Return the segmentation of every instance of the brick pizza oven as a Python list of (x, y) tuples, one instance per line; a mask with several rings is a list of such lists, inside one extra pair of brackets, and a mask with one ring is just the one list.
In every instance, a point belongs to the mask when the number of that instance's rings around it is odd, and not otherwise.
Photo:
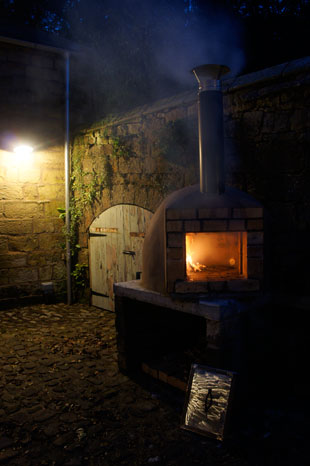
[(187, 187), (171, 194), (161, 205), (154, 216), (144, 242), (142, 283), (145, 288), (164, 293), (187, 294), (199, 294), (258, 291), (262, 289), (263, 275), (263, 209), (260, 203), (247, 194), (232, 188), (225, 188), (224, 173), (223, 109), (220, 77), (230, 70), (226, 67), (215, 65), (204, 65), (193, 70), (199, 83), (198, 115), (199, 119), (200, 185)]
[[(169, 195), (158, 208), (151, 221), (144, 240), (142, 280), (114, 285), (119, 347), (119, 367), (125, 370), (145, 364), (143, 358), (157, 358), (167, 350), (175, 349), (175, 345), (196, 339), (195, 332), (206, 341), (204, 362), (235, 370), (239, 363), (241, 338), (240, 327), (240, 314), (257, 302), (264, 288), (264, 210), (259, 202), (246, 193), (230, 187), (225, 187), (224, 170), (223, 106), (220, 78), (230, 70), (222, 65), (203, 65), (193, 70), (199, 84), (198, 105), (200, 184), (183, 188)], [(177, 335), (177, 342), (171, 344), (171, 335)]]
[(201, 193), (199, 186), (190, 186), (174, 193), (166, 199), (155, 214), (144, 242), (142, 283), (144, 287), (162, 293), (181, 294), (195, 294), (256, 292), (263, 288), (263, 208), (259, 203), (246, 194), (231, 188), (219, 195)]

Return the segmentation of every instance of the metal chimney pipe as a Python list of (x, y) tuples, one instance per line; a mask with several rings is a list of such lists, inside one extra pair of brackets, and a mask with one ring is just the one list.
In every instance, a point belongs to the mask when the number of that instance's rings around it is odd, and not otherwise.
[(218, 194), (223, 193), (225, 189), (224, 172), (224, 144), (223, 121), (223, 103), (220, 78), (231, 70), (227, 66), (221, 65), (208, 64), (197, 67), (192, 70), (199, 84), (198, 99), (199, 150), (200, 170), (200, 191), (203, 193), (211, 193)]

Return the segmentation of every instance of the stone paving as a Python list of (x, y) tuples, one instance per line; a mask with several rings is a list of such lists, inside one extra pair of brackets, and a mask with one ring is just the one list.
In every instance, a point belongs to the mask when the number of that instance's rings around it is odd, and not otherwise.
[[(146, 465), (150, 464), (174, 466), (207, 465), (304, 464), (298, 461), (292, 462), (289, 455), (287, 463), (279, 458), (279, 454), (266, 447), (266, 441), (262, 437), (258, 444), (249, 446), (248, 437), (240, 443), (236, 442), (225, 445), (180, 429), (180, 420), (183, 403), (183, 395), (152, 380), (132, 380), (118, 371), (114, 319), (114, 314), (84, 305), (39, 305), (0, 312), (0, 464), (29, 466), (44, 465), (63, 465), (68, 466), (91, 465)], [(294, 444), (293, 453), (295, 460), (299, 446)]]

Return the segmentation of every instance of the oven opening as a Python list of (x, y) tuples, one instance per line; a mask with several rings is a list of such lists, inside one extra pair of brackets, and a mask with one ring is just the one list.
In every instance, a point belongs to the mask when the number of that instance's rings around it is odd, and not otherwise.
[(186, 275), (188, 281), (221, 281), (233, 279), (243, 279), (247, 278), (247, 232), (213, 232), (211, 233), (186, 233)]

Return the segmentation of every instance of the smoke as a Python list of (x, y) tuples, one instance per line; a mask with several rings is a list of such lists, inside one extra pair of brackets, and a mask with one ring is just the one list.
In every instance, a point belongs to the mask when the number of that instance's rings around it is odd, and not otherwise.
[(68, 4), (67, 21), (72, 39), (85, 44), (92, 49), (84, 66), (89, 69), (88, 80), (83, 84), (92, 88), (100, 84), (97, 95), (102, 91), (105, 100), (100, 104), (103, 112), (113, 112), (142, 104), (196, 86), (191, 70), (195, 66), (207, 63), (223, 64), (230, 67), (232, 74), (239, 74), (244, 64), (244, 56), (242, 48), (242, 32), (236, 19), (224, 10), (216, 9), (211, 4), (204, 14), (194, 7), (194, 1), (184, 0), (77, 0)]
[(193, 78), (190, 72), (194, 67), (208, 63), (225, 65), (229, 67), (231, 71), (231, 75), (236, 75), (241, 72), (245, 62), (244, 52), (241, 45), (242, 39), (242, 35), (237, 22), (223, 11), (221, 12), (210, 12), (208, 17), (202, 19), (195, 17), (184, 28), (181, 17), (175, 24), (175, 27), (170, 29), (164, 36), (158, 38), (158, 47), (154, 50), (156, 63), (161, 74), (184, 86), (191, 86), (193, 83)]

